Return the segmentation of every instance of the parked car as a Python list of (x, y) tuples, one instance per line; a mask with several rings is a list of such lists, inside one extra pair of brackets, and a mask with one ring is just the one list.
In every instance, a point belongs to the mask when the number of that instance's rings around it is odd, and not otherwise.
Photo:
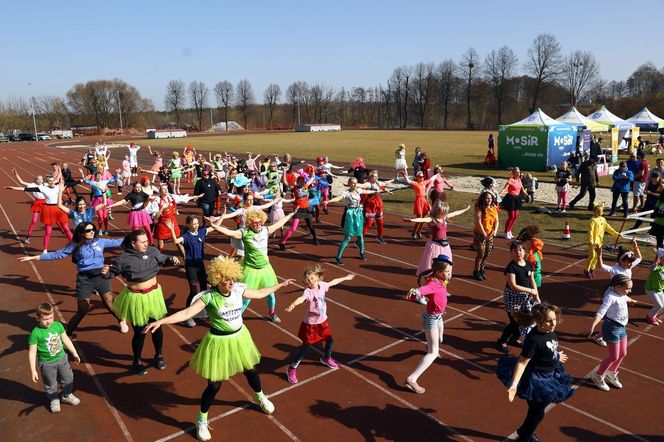
[(30, 133), (20, 133), (18, 137), (19, 139), (19, 141), (37, 141), (37, 139), (34, 134)]
[(10, 142), (16, 142), (21, 141), (18, 135), (12, 134), (11, 134), (7, 137)]
[(0, 132), (0, 143), (5, 143), (9, 142), (9, 138), (2, 132)]
[(38, 133), (37, 135), (37, 139), (40, 141), (47, 140), (51, 140), (51, 136), (50, 138), (49, 134), (43, 133)]

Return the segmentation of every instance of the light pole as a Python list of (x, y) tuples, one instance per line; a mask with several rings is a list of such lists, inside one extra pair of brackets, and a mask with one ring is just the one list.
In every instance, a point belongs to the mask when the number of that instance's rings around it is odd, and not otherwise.
[(471, 91), (472, 71), (473, 67), (474, 69), (474, 64), (470, 61), (468, 65), (469, 69), (468, 74), (467, 98), (467, 128), (470, 129), (471, 127), (471, 117), (470, 102)]
[(34, 133), (35, 137), (35, 141), (38, 141), (37, 134), (36, 118), (35, 113), (35, 100), (31, 90), (31, 83), (28, 83), (28, 84), (30, 88), (31, 99), (30, 97), (31, 104), (32, 114)]
[(118, 97), (118, 105), (119, 115), (120, 129), (120, 133), (123, 134), (123, 126), (122, 113), (120, 95), (120, 93), (119, 90), (117, 95)]
[(572, 63), (573, 69), (572, 73), (571, 90), (571, 97), (572, 105), (575, 106), (577, 105), (578, 96), (577, 87), (579, 86), (581, 74), (579, 68), (583, 66), (583, 63), (580, 61), (576, 61)]
[(297, 109), (298, 127), (301, 126), (301, 119), (300, 108), (301, 94), (298, 94)]

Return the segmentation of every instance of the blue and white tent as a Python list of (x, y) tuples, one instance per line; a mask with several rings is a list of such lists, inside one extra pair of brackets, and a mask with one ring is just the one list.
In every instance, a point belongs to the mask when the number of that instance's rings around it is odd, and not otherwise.
[(647, 107), (643, 107), (638, 113), (626, 120), (634, 124), (642, 130), (647, 131), (656, 131), (660, 128), (664, 128), (664, 119), (658, 117), (649, 111)]
[(603, 106), (593, 113), (587, 116), (588, 118), (596, 122), (608, 125), (610, 128), (615, 127), (622, 131), (626, 131), (631, 129), (636, 126), (634, 123), (624, 120), (611, 113), (605, 106)]

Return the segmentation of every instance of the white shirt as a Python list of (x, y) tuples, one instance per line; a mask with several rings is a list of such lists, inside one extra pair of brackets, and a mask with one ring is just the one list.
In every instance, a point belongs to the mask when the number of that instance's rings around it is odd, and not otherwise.
[(630, 297), (617, 294), (612, 288), (604, 295), (603, 301), (597, 313), (598, 316), (610, 319), (626, 327), (629, 318), (627, 301)]

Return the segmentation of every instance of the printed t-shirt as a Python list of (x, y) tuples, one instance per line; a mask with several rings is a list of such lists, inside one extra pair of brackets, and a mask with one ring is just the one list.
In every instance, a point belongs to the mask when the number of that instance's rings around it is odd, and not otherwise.
[(329, 284), (320, 280), (318, 290), (306, 288), (304, 292), (304, 295), (309, 303), (307, 312), (305, 315), (303, 322), (310, 324), (320, 324), (327, 320), (327, 316), (326, 311), (327, 311), (325, 295), (329, 289)]
[(522, 349), (521, 356), (530, 359), (529, 366), (532, 370), (550, 372), (554, 370), (555, 365), (559, 358), (558, 347), (558, 340), (555, 332), (542, 332), (535, 328), (526, 336)]
[(243, 264), (256, 269), (260, 269), (269, 265), (268, 252), (268, 229), (264, 225), (259, 232), (255, 232), (251, 229), (241, 229), (242, 233), (242, 240), (244, 245), (245, 253), (243, 260)]
[(29, 345), (37, 345), (37, 349), (38, 361), (43, 362), (50, 363), (58, 361), (65, 355), (64, 348), (61, 336), (65, 331), (64, 327), (59, 321), (54, 321), (49, 328), (43, 328), (39, 326), (34, 328), (31, 333), (28, 340)]
[(200, 298), (206, 306), (206, 311), (208, 315), (212, 328), (225, 332), (233, 332), (238, 330), (243, 326), (242, 313), (243, 300), (242, 297), (247, 287), (244, 283), (235, 283), (231, 291), (228, 296), (224, 296), (215, 289), (204, 292)]

